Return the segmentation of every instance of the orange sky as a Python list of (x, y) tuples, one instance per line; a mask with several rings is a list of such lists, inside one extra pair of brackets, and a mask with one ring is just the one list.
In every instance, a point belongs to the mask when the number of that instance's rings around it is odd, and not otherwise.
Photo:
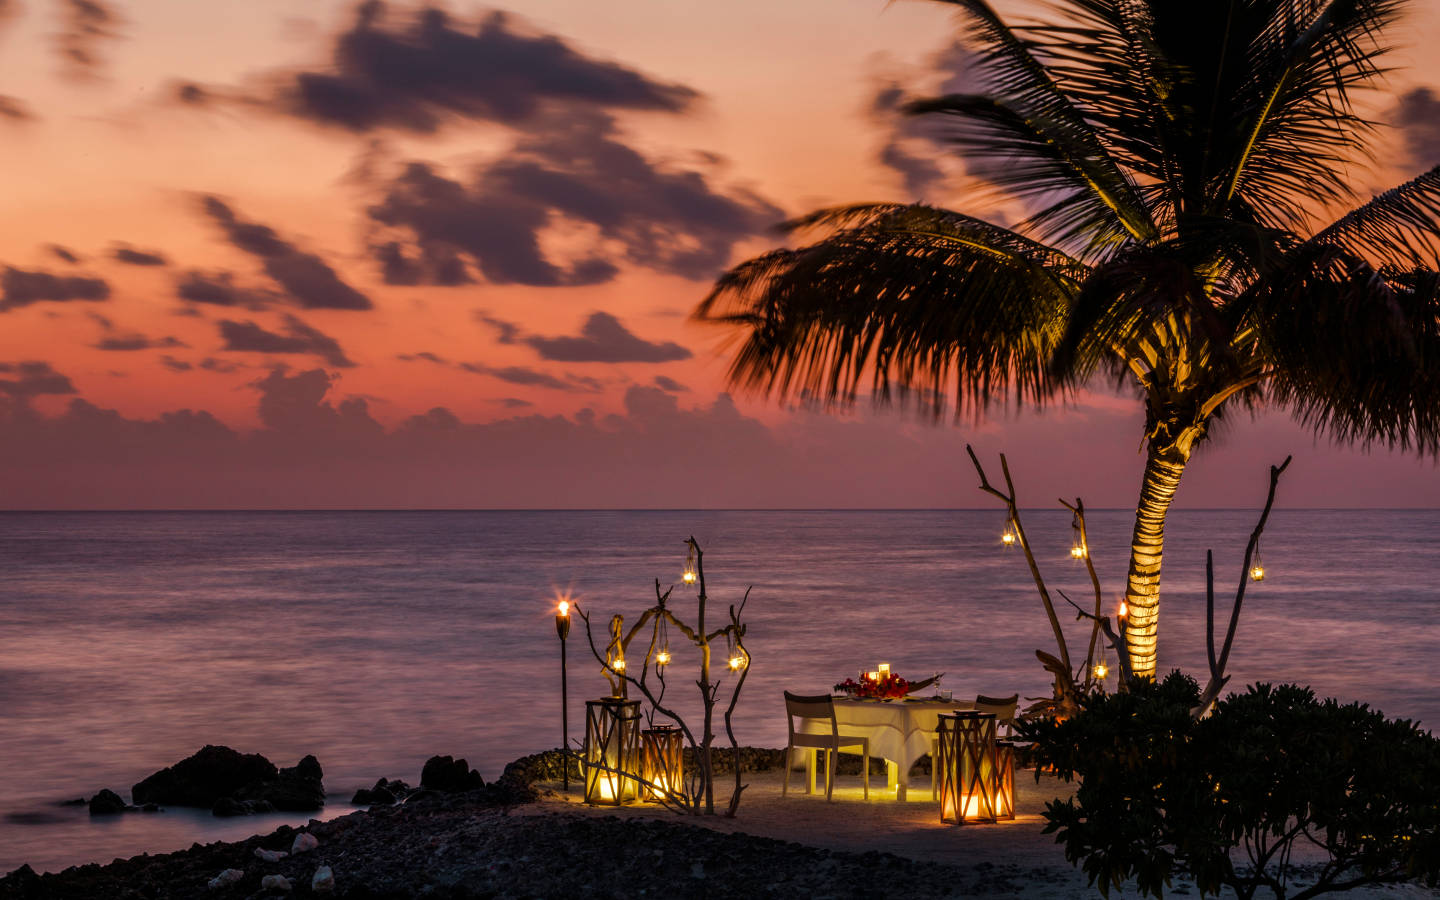
[[(386, 284), (375, 247), (385, 240), (372, 213), (411, 162), (448, 181), (468, 185), (523, 155), (520, 144), (555, 134), (501, 112), (444, 115), (433, 131), (387, 125), (357, 129), (282, 110), (278, 98), (299, 72), (333, 74), (335, 41), (357, 21), (353, 2), (106, 0), (101, 18), (78, 16), (73, 0), (0, 1), (0, 93), (28, 110), (27, 117), (0, 117), (0, 266), (107, 286), (107, 299), (29, 300), (0, 311), (0, 366), (41, 361), (68, 380), (74, 391), (36, 394), (29, 402), (43, 416), (59, 417), (76, 397), (139, 424), (178, 409), (206, 410), (241, 436), (262, 423), (256, 386), (276, 366), (330, 373), (321, 406), (362, 398), (369, 418), (390, 430), (437, 406), (475, 425), (535, 417), (636, 419), (646, 397), (708, 415), (725, 381), (720, 334), (685, 320), (717, 268), (678, 263), (680, 250), (710, 244), (730, 263), (772, 244), (758, 223), (837, 201), (908, 199), (900, 176), (877, 161), (889, 128), (868, 109), (878, 89), (891, 79), (919, 91), (938, 83), (931, 61), (953, 38), (952, 19), (944, 4), (842, 0), (731, 3), (534, 0), (508, 7), (501, 33), (531, 52), (552, 35), (583, 65), (622, 69), (652, 86), (689, 92), (680, 109), (649, 108), (632, 83), (597, 104), (610, 123), (584, 139), (631, 150), (671, 188), (698, 177), (705, 200), (730, 204), (746, 225), (701, 232), (692, 197), (616, 236), (595, 223), (557, 217), (538, 231), (542, 257), (564, 271), (588, 259), (618, 260), (614, 276), (586, 286), (501, 284), (472, 260), (466, 285)], [(1092, 491), (1104, 504), (1127, 505), (1138, 480), (1138, 420), (1129, 400), (1097, 397), (1078, 409), (1008, 425), (931, 429), (893, 416), (850, 423), (867, 435), (845, 467), (793, 488), (825, 427), (761, 401), (739, 397), (739, 415), (787, 448), (800, 468), (766, 475), (788, 491), (746, 484), (748, 446), (734, 448), (733, 490), (705, 498), (705, 505), (858, 505), (833, 497), (834, 479), (871, 479), (865, 505), (980, 505), (957, 451), (966, 438), (1033, 458), (1040, 493)], [(1228, 488), (1235, 470), (1267, 464), (1271, 450), (1309, 454), (1312, 466), (1296, 465), (1297, 505), (1436, 505), (1440, 487), (1433, 465), (1399, 456), (1333, 449), (1279, 419), (1236, 426), (1206, 466), (1215, 487), (1181, 494), (1190, 505), (1250, 503), (1252, 491)], [(143, 495), (110, 489), (118, 478), (162, 478), (135, 449), (132, 475), (41, 468), (22, 452), (9, 466), (10, 507), (147, 505)], [(478, 473), (460, 505), (633, 505), (689, 505), (637, 482), (594, 488), (616, 479), (599, 470), (561, 488), (499, 489)], [(610, 316), (654, 361), (545, 359), (545, 340), (578, 336), (596, 312)], [(365, 298), (371, 309), (307, 308), (271, 265), (323, 282), (319, 290)], [(225, 321), (294, 345), (327, 336), (339, 349), (266, 352), (226, 349)], [(219, 278), (254, 302), (231, 306), (185, 302), (177, 291), (190, 273)], [(1421, 48), (1440, 35), (1440, 11), (1425, 3), (1400, 30), (1401, 41)], [(240, 228), (267, 229), (271, 257), (246, 248), (202, 202), (216, 197)], [(1359, 178), (1380, 187), (1411, 170), (1397, 134), (1383, 136), (1386, 168)], [(446, 30), (472, 36), (494, 8), (452, 2)], [(1399, 72), (1377, 109), (1410, 87), (1440, 81), (1440, 62)], [(965, 211), (984, 210), (958, 177), (928, 198)], [(377, 27), (386, 34), (412, 27), (418, 8), (395, 2)], [(906, 472), (888, 467), (888, 439), (929, 461)], [(153, 505), (204, 505), (183, 486), (162, 485)], [(351, 505), (339, 483), (321, 497), (296, 493), (292, 504)], [(161, 265), (134, 265), (114, 258), (117, 245), (163, 257)], [(180, 84), (203, 90), (205, 102), (180, 102)], [(357, 476), (352, 505), (368, 505), (365, 478)], [(1076, 471), (1049, 456), (1084, 460)], [(217, 493), (204, 502), (245, 505)], [(1349, 488), (1335, 500), (1336, 471)], [(67, 263), (52, 244), (79, 258)]]

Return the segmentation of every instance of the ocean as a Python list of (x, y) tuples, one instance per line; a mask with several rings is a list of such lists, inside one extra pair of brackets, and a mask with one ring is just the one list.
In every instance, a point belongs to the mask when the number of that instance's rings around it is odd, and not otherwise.
[[(382, 776), (416, 782), (424, 759), (437, 753), (464, 757), (488, 779), (514, 758), (561, 744), (559, 645), (553, 622), (555, 596), (568, 591), (592, 615), (602, 649), (611, 613), (634, 620), (655, 598), (655, 580), (676, 585), (670, 606), (693, 622), (696, 593), (679, 585), (688, 535), (703, 547), (713, 628), (751, 587), (744, 614), (753, 661), (735, 719), (742, 744), (784, 746), (783, 689), (816, 693), (883, 660), (912, 680), (939, 672), (953, 694), (1048, 695), (1049, 682), (1033, 653), (1055, 645), (1020, 551), (1001, 546), (999, 510), (930, 511), (667, 511), (2, 513), (0, 524), (0, 874), (27, 862), (40, 871), (249, 835), (305, 815), (219, 820), (200, 810), (96, 818), (60, 802), (110, 788), (124, 795), (142, 778), (211, 742), (265, 755), (283, 767), (314, 753), (324, 766), (330, 815), (347, 813), (350, 794)], [(1291, 681), (1435, 727), (1440, 708), (1440, 511), (1279, 510), (1261, 543), (1267, 579), (1250, 585), (1230, 666), (1233, 684)], [(1204, 550), (1215, 549), (1220, 615), (1227, 614), (1256, 510), (1172, 512), (1168, 528), (1161, 613), (1160, 666), (1204, 675)], [(1085, 604), (1092, 595), (1084, 568), (1070, 559), (1070, 516), (1063, 510), (1034, 510), (1024, 520), (1050, 584)], [(1112, 612), (1124, 579), (1131, 512), (1100, 509), (1089, 514), (1090, 545)], [(607, 690), (578, 619), (568, 641), (570, 735), (583, 735), (584, 701)], [(692, 696), (697, 658), (671, 633), (675, 660), (668, 698)], [(1082, 658), (1088, 630), (1061, 606), (1075, 657)]]

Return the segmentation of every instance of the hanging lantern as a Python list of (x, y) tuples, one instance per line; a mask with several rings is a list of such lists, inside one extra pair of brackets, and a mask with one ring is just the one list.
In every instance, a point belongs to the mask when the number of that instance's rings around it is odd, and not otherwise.
[(1075, 559), (1082, 559), (1087, 556), (1088, 550), (1084, 542), (1083, 531), (1078, 515), (1072, 517), (1072, 546), (1070, 550), (1070, 555)]
[(1003, 545), (1007, 547), (1014, 546), (1017, 542), (1018, 538), (1013, 519), (1007, 516), (1002, 532), (1001, 539)]
[(657, 667), (668, 665), (672, 661), (668, 643), (668, 629), (664, 615), (659, 615), (658, 620), (656, 644), (657, 648), (654, 658), (655, 663)]
[(693, 544), (688, 546), (687, 555), (682, 574), (682, 581), (687, 585), (692, 585), (697, 583), (698, 575)]
[(939, 792), (942, 823), (959, 825), (994, 822), (1014, 818), (1014, 776), (1013, 748), (997, 743), (997, 720), (994, 714), (964, 711), (939, 716), (937, 738), (939, 749)]
[(592, 805), (619, 805), (639, 799), (640, 747), (640, 701), (617, 698), (605, 698), (586, 702), (586, 731), (582, 754), (585, 768), (585, 803)]
[(1259, 582), (1265, 580), (1266, 571), (1261, 558), (1259, 543), (1257, 542), (1253, 559), (1253, 563), (1249, 572), (1250, 579), (1255, 582)]
[(1101, 650), (1101, 657), (1094, 665), (1092, 669), (1093, 678), (1103, 684), (1109, 673), (1104, 646), (1102, 643)]
[(646, 783), (643, 787), (644, 800), (657, 801), (683, 794), (683, 748), (681, 731), (672, 725), (662, 724), (643, 731), (641, 735), (642, 759), (641, 776)]
[(733, 633), (727, 632), (727, 665), (732, 672), (737, 672), (748, 665), (748, 657), (746, 653), (734, 639)]

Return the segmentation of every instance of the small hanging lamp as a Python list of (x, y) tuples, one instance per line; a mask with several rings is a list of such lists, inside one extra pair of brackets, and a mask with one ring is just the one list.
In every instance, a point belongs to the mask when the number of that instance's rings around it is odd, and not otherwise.
[(1266, 575), (1266, 571), (1261, 557), (1259, 541), (1257, 541), (1251, 567), (1249, 571), (1249, 576), (1252, 581), (1257, 582), (1263, 581)]
[(687, 585), (695, 585), (698, 579), (698, 574), (695, 559), (694, 546), (687, 544), (687, 555), (682, 574), (682, 581)]
[(1101, 655), (1098, 661), (1094, 665), (1092, 669), (1093, 678), (1097, 681), (1101, 682), (1102, 686), (1109, 673), (1104, 645), (1102, 643), (1101, 648)]
[(1007, 547), (1013, 547), (1018, 541), (1017, 531), (1014, 525), (1013, 518), (1007, 515), (1002, 532), (1001, 539), (1002, 544)]
[(727, 632), (727, 663), (730, 671), (737, 672), (746, 667), (747, 663), (746, 655), (740, 645), (734, 638), (733, 632)]
[(1072, 516), (1072, 546), (1070, 552), (1071, 557), (1078, 560), (1086, 557), (1088, 552), (1084, 542), (1082, 526), (1078, 515)]
[(671, 661), (671, 654), (669, 648), (667, 623), (665, 617), (662, 615), (658, 617), (657, 636), (657, 648), (654, 658), (655, 663), (657, 667), (668, 665)]

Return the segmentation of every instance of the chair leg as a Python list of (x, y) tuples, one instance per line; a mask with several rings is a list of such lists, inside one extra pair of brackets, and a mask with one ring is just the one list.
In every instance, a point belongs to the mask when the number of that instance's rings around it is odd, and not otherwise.
[(838, 750), (826, 748), (826, 798), (827, 802), (833, 802), (834, 771), (838, 760)]
[(938, 743), (938, 737), (931, 739), (931, 747), (932, 801), (938, 801), (938, 770), (939, 766)]
[(788, 786), (793, 766), (793, 745), (788, 745), (785, 754), (784, 776), (782, 786), (782, 798), (786, 796), (788, 792)]
[(816, 791), (816, 770), (818, 763), (818, 750), (814, 748), (807, 749), (807, 787), (806, 791), (807, 795), (813, 795)]
[(862, 765), (864, 794), (864, 798), (868, 803), (869, 795), (869, 780), (870, 760), (868, 742), (862, 747)]

